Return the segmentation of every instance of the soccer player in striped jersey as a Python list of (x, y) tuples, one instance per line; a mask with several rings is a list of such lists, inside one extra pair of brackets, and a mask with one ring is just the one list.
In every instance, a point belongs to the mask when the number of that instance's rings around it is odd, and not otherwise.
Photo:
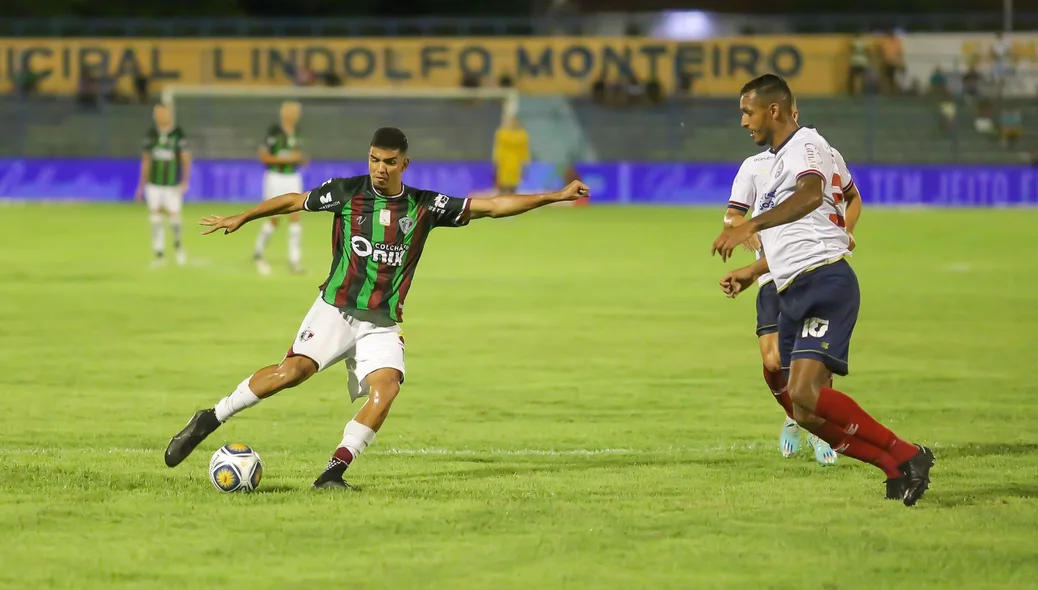
[(189, 184), (191, 168), (191, 154), (188, 149), (187, 140), (182, 128), (174, 123), (170, 109), (166, 105), (160, 104), (153, 108), (154, 126), (149, 129), (143, 142), (139, 184), (135, 193), (135, 201), (146, 200), (152, 232), (152, 246), (155, 257), (153, 266), (165, 265), (165, 229), (163, 223), (164, 216), (173, 234), (173, 243), (177, 264), (186, 264), (186, 254), (182, 248), (181, 233), (181, 216), (183, 196)]
[(171, 439), (164, 458), (170, 468), (179, 464), (209, 435), (232, 416), (285, 389), (299, 385), (318, 372), (343, 362), (348, 374), (348, 390), (353, 401), (366, 395), (368, 400), (345, 427), (343, 437), (323, 473), (314, 481), (314, 488), (348, 488), (342, 476), (349, 466), (372, 441), (384, 422), (404, 380), (404, 342), (399, 325), (403, 319), (404, 304), (428, 236), (435, 227), (464, 227), (474, 218), (515, 216), (545, 205), (588, 197), (588, 187), (576, 180), (561, 191), (545, 194), (500, 196), (483, 199), (456, 198), (441, 193), (410, 187), (402, 183), (402, 175), (409, 165), (407, 137), (397, 128), (381, 128), (373, 135), (368, 156), (369, 175), (331, 179), (306, 193), (289, 193), (267, 201), (243, 213), (228, 217), (211, 216), (201, 220), (211, 233), (221, 229), (230, 234), (251, 221), (275, 215), (306, 211), (332, 213), (332, 260), (329, 275), (299, 329), (284, 360), (256, 371), (213, 407), (197, 412), (183, 429)]
[[(771, 273), (766, 273), (758, 279), (757, 312), (757, 333), (763, 365), (764, 379), (769, 389), (786, 414), (779, 441), (780, 451), (784, 457), (792, 457), (799, 451), (801, 440), (801, 429), (794, 419), (792, 405), (786, 387), (786, 378), (781, 366), (778, 342), (779, 299)], [(769, 177), (775, 155), (769, 150), (745, 159), (736, 175), (724, 221), (726, 228), (745, 223), (745, 214), (751, 210), (758, 215), (755, 203)], [(861, 212), (861, 199), (842, 155), (833, 147), (837, 173), (832, 182), (841, 189), (833, 194), (837, 210), (835, 222), (851, 235)], [(813, 435), (809, 435), (808, 439), (817, 460), (823, 466), (836, 464), (837, 456), (828, 443)], [(755, 236), (749, 245), (760, 259), (759, 239)], [(794, 103), (793, 117), (796, 122), (799, 118), (798, 111)], [(849, 249), (853, 250), (855, 245), (852, 237)]]
[(779, 299), (779, 349), (782, 367), (788, 369), (788, 390), (796, 423), (830, 444), (837, 452), (873, 465), (886, 474), (886, 498), (902, 500), (907, 507), (916, 504), (928, 488), (935, 459), (931, 450), (901, 438), (864, 410), (849, 396), (832, 388), (832, 375), (848, 375), (850, 342), (859, 312), (860, 294), (857, 276), (846, 260), (851, 239), (840, 225), (834, 197), (837, 172), (831, 146), (815, 129), (799, 127), (793, 116), (793, 95), (783, 78), (768, 73), (747, 83), (741, 90), (742, 125), (759, 146), (770, 146), (775, 159), (755, 206), (759, 211), (748, 222), (725, 229), (713, 244), (712, 252), (727, 260), (735, 249), (759, 233), (764, 255), (753, 264), (727, 273), (719, 284), (728, 297), (735, 297), (765, 273), (772, 273)]
[[(283, 194), (303, 192), (303, 184), (300, 168), (305, 163), (305, 156), (302, 152), (297, 127), (301, 114), (301, 106), (298, 102), (288, 101), (282, 104), (280, 110), (280, 122), (270, 127), (262, 145), (258, 149), (258, 157), (266, 167), (263, 185), (263, 199), (268, 200)], [(302, 227), (299, 213), (293, 213), (288, 216), (288, 254), (290, 270), (295, 273), (302, 273), (301, 259), (302, 255)], [(278, 217), (270, 217), (261, 227), (255, 243), (254, 258), (259, 273), (264, 275), (271, 274), (271, 268), (263, 257), (268, 243), (278, 226)]]

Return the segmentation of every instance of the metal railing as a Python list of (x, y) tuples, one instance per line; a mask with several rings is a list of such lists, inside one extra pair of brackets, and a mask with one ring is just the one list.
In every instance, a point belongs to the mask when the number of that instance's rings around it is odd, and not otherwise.
[[(867, 96), (800, 100), (802, 122), (816, 125), (849, 161), (904, 163), (1021, 163), (1038, 147), (1038, 106), (1025, 98), (990, 102), (947, 101), (926, 97)], [(586, 99), (572, 99), (573, 112), (601, 160), (738, 162), (758, 150), (739, 126), (739, 115), (727, 99), (670, 100), (659, 106), (602, 107)], [(327, 159), (351, 159), (358, 151), (356, 137), (366, 138), (373, 124), (399, 124), (415, 139), (417, 159), (489, 159), (492, 133), (500, 119), (500, 107), (467, 103), (421, 104), (401, 99), (391, 103), (367, 104), (343, 101), (316, 101), (303, 108), (319, 124), (310, 128), (312, 156)], [(7, 140), (0, 143), (0, 157), (137, 157), (144, 131), (150, 126), (150, 107), (145, 104), (81, 104), (70, 98), (39, 97), (23, 100), (0, 98), (0, 123), (7, 132)], [(184, 125), (201, 158), (251, 158), (260, 136), (276, 115), (277, 101), (212, 99), (191, 98), (192, 115)], [(1008, 144), (1001, 143), (999, 128), (1007, 122), (1007, 114), (1021, 130), (1021, 136)], [(978, 120), (990, 120), (990, 130), (977, 125)], [(462, 127), (448, 122), (461, 118), (469, 122)], [(527, 129), (543, 128), (527, 118)], [(946, 110), (948, 102), (954, 106), (954, 112)]]

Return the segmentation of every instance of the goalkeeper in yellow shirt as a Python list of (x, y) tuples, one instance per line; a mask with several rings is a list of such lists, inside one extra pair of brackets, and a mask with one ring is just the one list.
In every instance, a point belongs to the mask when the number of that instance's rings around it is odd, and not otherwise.
[(516, 117), (510, 115), (501, 127), (496, 131), (493, 152), (493, 161), (496, 171), (496, 188), (499, 194), (515, 194), (522, 177), (523, 167), (530, 162), (529, 140), (527, 134)]

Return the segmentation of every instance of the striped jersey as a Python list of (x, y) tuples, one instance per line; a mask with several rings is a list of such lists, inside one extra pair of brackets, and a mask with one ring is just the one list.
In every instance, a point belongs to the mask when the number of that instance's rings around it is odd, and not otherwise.
[(368, 176), (330, 179), (308, 193), (304, 206), (307, 211), (323, 211), (333, 213), (332, 234), (332, 260), (328, 278), (320, 287), (324, 302), (344, 310), (358, 310), (384, 314), (397, 323), (402, 321), (404, 302), (429, 233), (434, 227), (461, 227), (469, 222), (470, 200), (405, 186), (398, 196), (385, 196), (375, 190)]
[[(299, 149), (299, 140), (298, 133), (288, 134), (280, 125), (276, 124), (269, 128), (263, 144), (266, 150), (273, 156), (286, 155)], [(299, 170), (299, 164), (274, 164), (272, 165), (267, 165), (267, 170), (284, 174), (293, 174)]]
[(182, 181), (183, 154), (187, 149), (187, 140), (181, 126), (177, 125), (168, 130), (160, 130), (155, 127), (150, 128), (145, 137), (142, 146), (143, 151), (150, 156), (150, 166), (147, 173), (146, 182), (153, 185), (164, 186), (172, 186), (177, 185)]

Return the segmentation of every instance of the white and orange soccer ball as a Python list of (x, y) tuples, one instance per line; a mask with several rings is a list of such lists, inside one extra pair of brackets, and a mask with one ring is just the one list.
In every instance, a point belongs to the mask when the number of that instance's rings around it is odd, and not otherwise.
[(209, 474), (210, 480), (216, 488), (222, 492), (243, 492), (255, 490), (259, 486), (263, 471), (263, 466), (260, 456), (250, 446), (239, 443), (231, 443), (220, 448), (213, 454), (209, 466)]

